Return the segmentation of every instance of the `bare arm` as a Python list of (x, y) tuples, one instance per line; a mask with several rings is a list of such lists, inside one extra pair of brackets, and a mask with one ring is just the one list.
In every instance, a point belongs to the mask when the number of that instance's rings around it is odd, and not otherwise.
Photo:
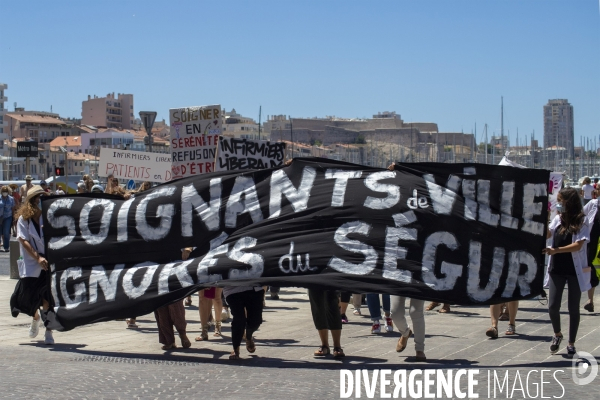
[(188, 248), (184, 248), (182, 251), (182, 260), (184, 260), (184, 261), (188, 259), (191, 252), (192, 252), (193, 248), (189, 247)]
[(564, 253), (575, 252), (580, 251), (583, 246), (585, 242), (585, 240), (581, 240), (563, 247), (553, 248), (546, 248), (541, 252), (549, 255), (553, 255), (559, 253)]

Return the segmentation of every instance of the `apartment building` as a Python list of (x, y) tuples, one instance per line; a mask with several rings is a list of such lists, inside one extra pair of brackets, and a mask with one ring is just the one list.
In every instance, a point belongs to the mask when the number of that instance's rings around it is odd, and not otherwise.
[(549, 101), (543, 108), (544, 118), (544, 148), (550, 148), (554, 146), (562, 147), (567, 150), (568, 158), (574, 158), (574, 125), (573, 106), (565, 99), (554, 99)]
[(101, 127), (123, 129), (132, 129), (134, 125), (134, 102), (132, 94), (126, 94), (118, 93), (116, 97), (113, 91), (105, 97), (99, 97), (94, 95), (93, 99), (89, 94), (87, 100), (82, 102), (82, 114), (81, 124)]
[[(259, 125), (251, 118), (243, 116), (237, 113), (234, 108), (229, 112), (223, 111), (222, 134), (225, 136), (246, 139), (259, 139)], [(264, 132), (261, 132), (261, 139), (269, 139), (265, 137)]]
[(54, 138), (64, 136), (72, 136), (74, 131), (74, 126), (69, 124), (60, 118), (58, 114), (35, 111), (26, 111), (20, 107), (14, 112), (7, 112), (4, 117), (6, 122), (5, 133), (14, 139), (30, 139), (36, 141), (41, 144), (51, 142)]

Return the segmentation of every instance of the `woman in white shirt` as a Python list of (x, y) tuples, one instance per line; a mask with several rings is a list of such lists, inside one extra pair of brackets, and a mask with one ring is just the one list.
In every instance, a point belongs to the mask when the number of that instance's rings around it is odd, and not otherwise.
[[(41, 321), (39, 310), (40, 305), (46, 312), (49, 308), (50, 303), (49, 282), (49, 266), (45, 256), (44, 239), (42, 229), (42, 222), (41, 197), (45, 192), (38, 184), (29, 189), (25, 200), (17, 211), (15, 218), (18, 218), (17, 225), (17, 236), (23, 261), (19, 267), (20, 279), (11, 298), (11, 306), (12, 314), (15, 318), (21, 312), (33, 317), (29, 332), (29, 338), (35, 338), (38, 334)], [(46, 329), (44, 343), (49, 344), (54, 344), (54, 340), (50, 329)]]
[(593, 197), (594, 188), (591, 184), (591, 180), (589, 177), (585, 177), (583, 181), (583, 185), (581, 189), (581, 193), (583, 197), (584, 205), (588, 203)]
[(559, 350), (562, 339), (560, 310), (563, 292), (567, 283), (568, 287), (569, 339), (567, 349), (567, 357), (573, 357), (576, 353), (574, 344), (576, 337), (580, 319), (580, 307), (581, 293), (591, 289), (591, 269), (588, 265), (586, 244), (590, 239), (590, 229), (577, 191), (573, 188), (564, 188), (559, 193), (557, 199), (560, 212), (548, 226), (547, 238), (552, 240), (551, 247), (544, 248), (543, 253), (548, 254), (549, 272), (549, 314), (555, 334), (549, 351), (553, 354)]

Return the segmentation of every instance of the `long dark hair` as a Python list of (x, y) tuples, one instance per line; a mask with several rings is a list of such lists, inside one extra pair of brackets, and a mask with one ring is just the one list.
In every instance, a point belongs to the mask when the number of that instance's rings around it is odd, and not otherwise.
[(560, 190), (559, 195), (561, 197), (563, 205), (562, 211), (560, 215), (561, 225), (559, 233), (563, 235), (567, 232), (573, 234), (577, 233), (582, 227), (585, 217), (580, 197), (576, 189), (572, 188), (564, 188)]

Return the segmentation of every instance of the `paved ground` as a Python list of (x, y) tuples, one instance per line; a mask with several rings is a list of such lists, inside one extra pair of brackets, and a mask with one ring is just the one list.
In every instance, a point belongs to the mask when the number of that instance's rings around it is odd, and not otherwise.
[[(368, 311), (363, 307), (363, 317), (350, 316), (350, 324), (344, 326), (342, 343), (347, 356), (342, 362), (331, 358), (316, 359), (311, 355), (319, 343), (311, 318), (306, 290), (293, 288), (284, 289), (278, 302), (267, 299), (263, 325), (256, 335), (258, 348), (253, 356), (242, 350), (243, 361), (231, 362), (227, 358), (230, 351), (229, 322), (223, 325), (224, 338), (210, 338), (209, 342), (193, 343), (192, 348), (166, 353), (160, 349), (153, 315), (139, 317), (140, 330), (127, 330), (123, 321), (94, 324), (63, 333), (55, 333), (56, 345), (43, 345), (43, 332), (33, 341), (27, 335), (30, 319), (24, 315), (15, 319), (10, 316), (8, 303), (16, 281), (8, 279), (8, 254), (0, 252), (0, 316), (0, 398), (193, 398), (208, 397), (216, 399), (276, 398), (340, 398), (340, 369), (392, 369), (449, 369), (476, 368), (480, 370), (478, 392), (481, 398), (488, 398), (488, 370), (503, 377), (508, 372), (510, 388), (516, 387), (513, 398), (534, 397), (540, 384), (540, 369), (552, 370), (544, 375), (544, 395), (560, 398), (598, 399), (600, 376), (589, 386), (575, 386), (571, 377), (572, 361), (566, 358), (564, 346), (557, 355), (550, 355), (548, 350), (551, 328), (545, 305), (536, 300), (522, 302), (517, 321), (517, 336), (489, 340), (484, 333), (489, 325), (489, 313), (487, 307), (453, 307), (450, 315), (427, 311), (426, 364), (414, 361), (413, 340), (403, 353), (395, 353), (398, 332), (371, 335)], [(582, 311), (577, 348), (600, 357), (600, 316)], [(189, 338), (195, 337), (200, 327), (197, 307), (187, 307)], [(530, 393), (519, 391), (518, 373), (525, 390)], [(505, 387), (503, 394), (497, 393), (496, 398), (507, 398)], [(596, 297), (596, 305), (600, 309), (600, 298)], [(560, 385), (551, 376), (555, 372)], [(499, 326), (504, 331), (507, 322)], [(376, 398), (381, 394), (377, 387)]]

